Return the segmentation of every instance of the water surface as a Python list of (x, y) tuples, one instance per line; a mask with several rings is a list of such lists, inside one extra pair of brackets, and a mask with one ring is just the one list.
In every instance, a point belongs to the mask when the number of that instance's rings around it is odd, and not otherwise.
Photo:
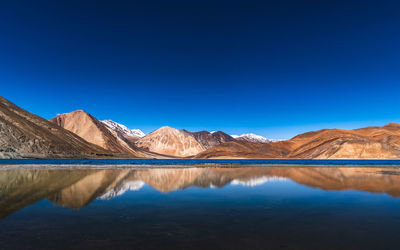
[(167, 167), (151, 166), (102, 166), (102, 164), (82, 166), (10, 165), (0, 167), (0, 249), (215, 249), (394, 249), (398, 249), (397, 239), (400, 228), (400, 169), (396, 166), (325, 166), (300, 165), (291, 167), (272, 165), (240, 166), (214, 164), (187, 168), (171, 164)]

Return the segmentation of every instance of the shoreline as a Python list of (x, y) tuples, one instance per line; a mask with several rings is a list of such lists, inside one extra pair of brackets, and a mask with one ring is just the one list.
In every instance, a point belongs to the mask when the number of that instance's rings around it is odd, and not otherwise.
[(397, 164), (346, 164), (240, 164), (230, 163), (221, 164), (217, 163), (179, 164), (39, 164), (0, 164), (0, 171), (11, 170), (38, 169), (36, 170), (102, 170), (125, 169), (135, 169), (139, 170), (148, 169), (180, 169), (203, 168), (278, 168), (276, 167), (283, 168), (385, 168), (400, 169), (400, 162)]

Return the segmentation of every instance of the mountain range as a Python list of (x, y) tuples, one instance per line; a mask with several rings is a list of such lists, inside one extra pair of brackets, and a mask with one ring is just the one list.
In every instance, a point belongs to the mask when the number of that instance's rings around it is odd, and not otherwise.
[(326, 129), (300, 134), (288, 140), (274, 141), (251, 133), (240, 135), (230, 135), (221, 131), (207, 131), (191, 132), (184, 129), (177, 129), (166, 126), (160, 128), (146, 135), (138, 129), (129, 129), (125, 126), (110, 120), (100, 121), (85, 111), (79, 110), (59, 115), (49, 121), (22, 109), (0, 96), (0, 158), (101, 158), (105, 157), (118, 158), (190, 158), (201, 159), (282, 158), (305, 159), (393, 159), (400, 158), (400, 124), (392, 123), (382, 127), (369, 127), (351, 130), (337, 129)]

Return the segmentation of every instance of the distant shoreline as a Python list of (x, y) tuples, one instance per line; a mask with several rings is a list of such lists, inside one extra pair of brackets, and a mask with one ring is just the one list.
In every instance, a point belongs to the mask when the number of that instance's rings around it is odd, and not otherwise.
[(21, 168), (47, 168), (51, 169), (80, 168), (98, 169), (133, 168), (137, 169), (150, 168), (190, 168), (207, 167), (211, 168), (216, 167), (230, 168), (251, 167), (338, 167), (400, 167), (400, 160), (386, 159), (364, 159), (360, 160), (356, 159), (332, 159), (328, 160), (308, 159), (251, 159), (207, 159), (209, 160), (201, 159), (0, 159), (0, 169)]

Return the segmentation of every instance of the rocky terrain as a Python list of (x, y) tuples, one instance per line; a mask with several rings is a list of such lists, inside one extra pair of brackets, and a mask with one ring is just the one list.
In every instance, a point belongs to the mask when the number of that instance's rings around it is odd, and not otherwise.
[(211, 132), (206, 131), (194, 132), (190, 132), (186, 131), (191, 134), (192, 134), (195, 139), (200, 143), (203, 149), (203, 151), (218, 145), (228, 142), (235, 141), (235, 139), (231, 136), (221, 131)]
[(86, 141), (77, 135), (54, 124), (40, 117), (30, 113), (24, 110), (2, 97), (0, 97), (0, 158), (91, 158), (95, 158), (115, 155), (113, 153)]
[(139, 129), (128, 129), (125, 125), (117, 123), (111, 120), (105, 120), (101, 121), (108, 129), (117, 133), (118, 135), (131, 143), (133, 143), (137, 141), (139, 139), (145, 136), (145, 134)]
[(289, 141), (293, 144), (294, 148), (288, 156), (292, 158), (299, 158), (334, 159), (344, 159), (348, 158), (365, 159), (385, 159), (399, 158), (400, 156), (399, 144), (398, 144), (400, 136), (400, 125), (394, 124), (390, 124), (382, 127), (370, 127), (352, 130), (332, 129), (327, 129), (314, 132), (311, 132), (296, 136)]

